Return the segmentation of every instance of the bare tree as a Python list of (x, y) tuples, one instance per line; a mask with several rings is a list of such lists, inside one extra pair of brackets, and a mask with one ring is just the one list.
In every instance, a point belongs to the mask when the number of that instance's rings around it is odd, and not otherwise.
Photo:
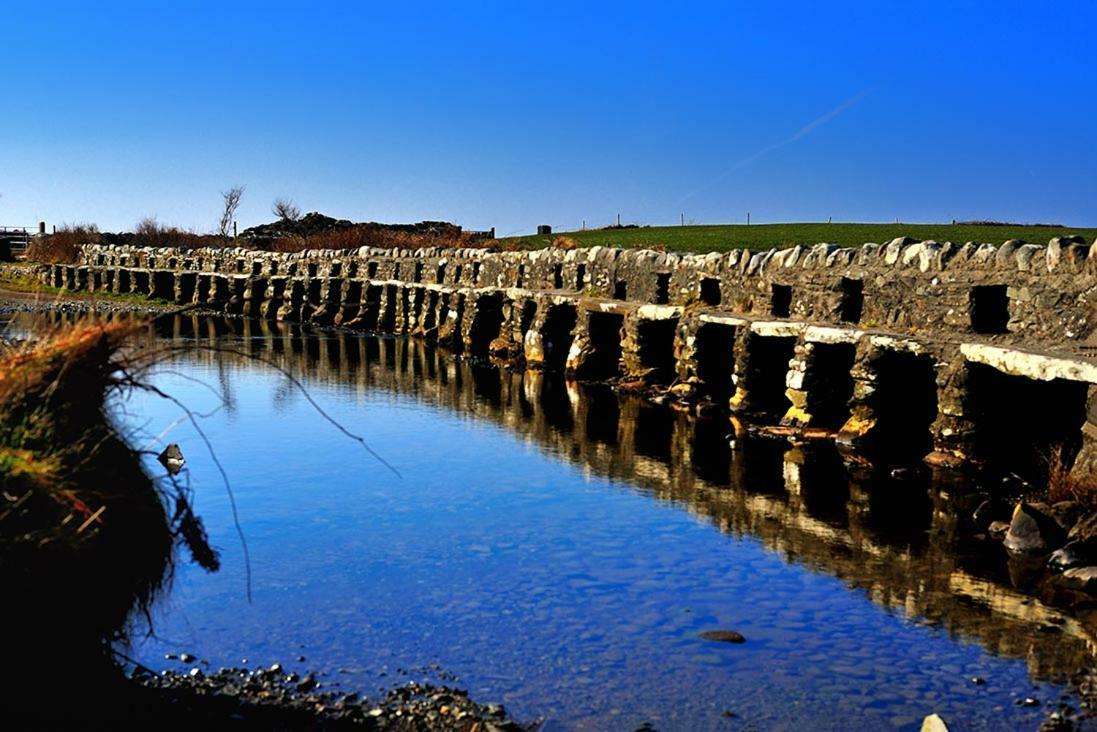
[(292, 199), (278, 198), (273, 202), (272, 209), (272, 213), (282, 221), (295, 222), (300, 218), (301, 214), (300, 209)]
[(219, 224), (219, 233), (221, 237), (227, 239), (232, 228), (236, 212), (245, 189), (244, 186), (235, 186), (227, 190), (222, 192), (223, 202), (223, 208)]

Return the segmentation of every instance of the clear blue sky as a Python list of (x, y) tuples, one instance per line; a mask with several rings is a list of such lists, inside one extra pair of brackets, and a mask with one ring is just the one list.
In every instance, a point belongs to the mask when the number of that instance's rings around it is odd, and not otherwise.
[(499, 234), (530, 232), (539, 222), (565, 228), (608, 224), (616, 217), (641, 223), (715, 222), (808, 220), (919, 221), (984, 218), (1097, 226), (1097, 56), (1091, 48), (1097, 2), (832, 4), (814, 3), (452, 3), (67, 3), (0, 0), (0, 223), (92, 221), (104, 229), (128, 229), (143, 216), (204, 231), (216, 226), (220, 190), (237, 183), (248, 186), (239, 217), (242, 226), (268, 220), (273, 197), (292, 196), (303, 208), (359, 220), (404, 221), (445, 218), (475, 229), (497, 226)]

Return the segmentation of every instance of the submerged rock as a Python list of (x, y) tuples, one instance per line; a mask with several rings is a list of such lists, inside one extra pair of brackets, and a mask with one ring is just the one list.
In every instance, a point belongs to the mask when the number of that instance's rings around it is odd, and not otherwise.
[(1014, 509), (1009, 528), (1004, 539), (1005, 548), (1013, 553), (1030, 555), (1047, 553), (1062, 545), (1066, 536), (1066, 532), (1055, 519), (1031, 504), (1019, 502)]
[(740, 644), (745, 642), (745, 637), (741, 634), (733, 630), (728, 630), (712, 630), (700, 632), (700, 637), (704, 639), (720, 642)]

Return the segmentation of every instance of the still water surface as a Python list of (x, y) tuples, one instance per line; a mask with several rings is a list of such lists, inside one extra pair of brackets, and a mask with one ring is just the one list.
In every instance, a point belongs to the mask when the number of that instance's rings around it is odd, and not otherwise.
[[(174, 341), (186, 351), (155, 376), (156, 383), (198, 412), (215, 412), (200, 421), (231, 481), (251, 557), (253, 603), (245, 595), (245, 566), (224, 487), (202, 439), (184, 422), (166, 438), (182, 445), (197, 506), (224, 563), (215, 575), (183, 562), (155, 617), (155, 633), (131, 651), (152, 668), (179, 667), (163, 654), (186, 651), (220, 665), (284, 663), (289, 669), (317, 669), (347, 690), (372, 691), (427, 674), (436, 663), (479, 700), (502, 702), (516, 719), (548, 719), (552, 729), (632, 729), (646, 721), (659, 729), (917, 729), (924, 715), (937, 711), (957, 729), (1035, 728), (1062, 692), (1053, 679), (1088, 661), (1083, 642), (1039, 632), (1030, 618), (1049, 612), (1011, 590), (995, 568), (966, 567), (952, 521), (937, 509), (942, 497), (922, 483), (856, 482), (834, 457), (765, 444), (729, 447), (727, 421), (699, 422), (598, 389), (463, 364), (414, 342), (186, 321)], [(198, 343), (230, 347), (273, 360), (300, 378), (318, 405), (397, 468), (399, 478), (325, 420), (281, 373), (259, 361), (197, 348)], [(139, 395), (118, 406), (126, 423), (153, 436), (180, 417), (178, 406)], [(700, 631), (733, 628), (748, 639), (742, 646), (702, 640)], [(1043, 710), (1015, 705), (1026, 694), (1041, 699)]]

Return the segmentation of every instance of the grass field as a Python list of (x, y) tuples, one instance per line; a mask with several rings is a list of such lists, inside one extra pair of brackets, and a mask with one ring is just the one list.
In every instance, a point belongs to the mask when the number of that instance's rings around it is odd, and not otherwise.
[(899, 236), (909, 236), (922, 240), (951, 241), (956, 243), (975, 242), (1000, 244), (1009, 239), (1021, 239), (1030, 243), (1044, 245), (1054, 236), (1081, 235), (1090, 243), (1097, 237), (1097, 228), (1069, 228), (997, 225), (810, 223), (790, 223), (784, 224), (677, 226), (618, 229), (600, 229), (557, 233), (550, 236), (513, 237), (506, 240), (527, 248), (548, 247), (557, 236), (566, 236), (575, 240), (582, 246), (602, 246), (624, 248), (645, 248), (662, 247), (670, 251), (708, 252), (729, 250), (735, 248), (760, 249), (826, 242), (844, 246), (858, 246), (867, 242), (884, 243)]

